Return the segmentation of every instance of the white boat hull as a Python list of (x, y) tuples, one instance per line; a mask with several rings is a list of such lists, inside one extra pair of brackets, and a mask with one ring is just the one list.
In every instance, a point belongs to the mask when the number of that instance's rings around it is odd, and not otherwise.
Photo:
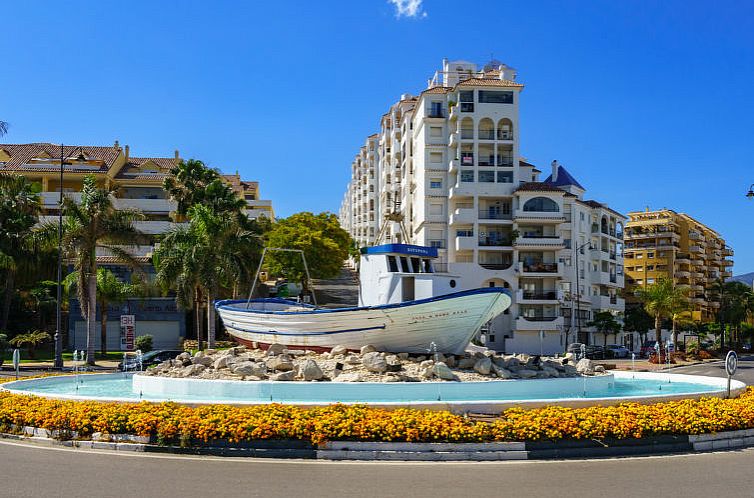
[(263, 347), (270, 344), (281, 344), (293, 349), (328, 350), (338, 344), (352, 350), (358, 350), (368, 343), (380, 351), (420, 353), (435, 351), (460, 355), (483, 324), (509, 308), (511, 300), (506, 290), (498, 288), (483, 288), (392, 305), (337, 309), (317, 309), (278, 299), (261, 299), (248, 301), (219, 301), (216, 308), (229, 334), (243, 343)]

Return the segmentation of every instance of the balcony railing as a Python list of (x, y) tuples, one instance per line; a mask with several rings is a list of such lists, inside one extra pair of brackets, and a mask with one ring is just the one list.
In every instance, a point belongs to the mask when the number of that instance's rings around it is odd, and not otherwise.
[(495, 130), (479, 130), (479, 139), (486, 140), (494, 140), (495, 138)]
[(498, 130), (497, 137), (498, 140), (513, 140), (513, 132), (509, 131)]
[(555, 315), (550, 316), (546, 316), (542, 315), (544, 316), (522, 316), (520, 317), (528, 321), (535, 322), (547, 322), (556, 320), (559, 317)]
[(535, 273), (558, 273), (558, 263), (531, 263), (529, 264), (524, 264), (523, 267), (524, 272)]
[(460, 105), (460, 111), (463, 112), (474, 112), (474, 103), (461, 102)]
[(498, 156), (497, 161), (497, 166), (506, 167), (512, 167), (513, 165), (513, 159), (512, 157), (502, 156), (504, 157)]
[(463, 139), (473, 139), (474, 137), (474, 130), (472, 129), (461, 129), (460, 135), (462, 140)]
[(512, 212), (502, 212), (498, 210), (492, 209), (480, 209), (478, 215), (478, 219), (489, 220), (508, 220), (512, 219)]
[(492, 263), (480, 262), (479, 265), (483, 268), (490, 270), (507, 270), (512, 266), (512, 262), (502, 263)]
[[(432, 109), (428, 112), (427, 117), (432, 118), (444, 118), (445, 114), (444, 110), (440, 109)], [(398, 133), (400, 133), (400, 131), (398, 128)]]
[(478, 246), (511, 246), (512, 240), (503, 233), (492, 233), (487, 236), (480, 236), (478, 240)]
[(530, 300), (558, 300), (558, 293), (555, 289), (551, 291), (523, 291), (522, 295), (523, 299)]
[(493, 155), (487, 156), (481, 156), (481, 154), (478, 160), (478, 165), (481, 166), (493, 166), (495, 163), (495, 159)]

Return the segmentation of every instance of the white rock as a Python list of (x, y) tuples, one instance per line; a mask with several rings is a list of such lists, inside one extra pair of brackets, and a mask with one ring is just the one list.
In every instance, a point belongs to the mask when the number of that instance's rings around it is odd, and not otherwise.
[(358, 372), (344, 372), (339, 375), (332, 380), (335, 382), (362, 382), (362, 375)]
[(441, 379), (446, 380), (458, 380), (457, 378), (450, 368), (443, 362), (436, 362), (433, 367), (433, 371), (435, 375)]
[(278, 344), (271, 344), (268, 348), (266, 354), (269, 356), (273, 356), (281, 354), (286, 351), (286, 347), (284, 345)]
[(384, 357), (380, 353), (373, 351), (374, 352), (369, 352), (363, 355), (362, 360), (362, 364), (368, 371), (378, 373), (383, 373), (388, 369), (388, 365)]
[(213, 364), (213, 369), (217, 370), (228, 367), (228, 362), (229, 356), (221, 356), (221, 357), (215, 360)]
[(594, 373), (594, 364), (591, 359), (586, 358), (582, 358), (576, 365), (576, 372), (583, 374), (589, 374)]
[(306, 359), (299, 368), (299, 375), (303, 380), (308, 381), (318, 380), (322, 379), (324, 375), (321, 369), (317, 363), (312, 359)]
[(366, 345), (362, 347), (361, 346), (360, 353), (362, 355), (364, 355), (368, 353), (375, 352), (376, 350), (376, 348), (372, 345)]
[(473, 367), (476, 372), (482, 375), (489, 375), (492, 367), (492, 361), (489, 357), (485, 357), (476, 361)]
[(236, 363), (231, 366), (231, 370), (233, 374), (238, 375), (242, 375), (246, 376), (251, 375), (258, 376), (260, 377), (266, 374), (267, 370), (267, 366), (262, 362), (258, 362), (245, 361)]
[(338, 355), (345, 355), (348, 353), (348, 349), (345, 346), (341, 345), (335, 345), (330, 351), (330, 356), (332, 357)]
[(295, 372), (291, 370), (292, 371), (289, 371), (278, 373), (270, 377), (271, 380), (276, 381), (290, 381), (294, 380), (295, 376)]
[(604, 373), (605, 371), (605, 367), (602, 365), (596, 365), (594, 368), (594, 372), (597, 373)]
[(352, 354), (352, 355), (347, 356), (344, 361), (346, 364), (353, 365), (357, 365), (362, 363), (361, 358), (357, 355)]
[(287, 371), (291, 371), (294, 369), (294, 365), (292, 361), (288, 357), (284, 356), (276, 356), (266, 361), (267, 369), (284, 372)]

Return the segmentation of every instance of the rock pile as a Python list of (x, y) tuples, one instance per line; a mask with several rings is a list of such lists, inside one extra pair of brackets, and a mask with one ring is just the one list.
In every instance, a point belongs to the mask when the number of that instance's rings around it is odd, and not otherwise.
[(175, 359), (166, 361), (146, 371), (147, 375), (204, 379), (300, 381), (370, 382), (475, 381), (506, 379), (533, 379), (569, 377), (600, 374), (605, 371), (590, 360), (582, 359), (575, 366), (572, 358), (555, 358), (526, 355), (499, 355), (489, 351), (482, 353), (466, 353), (462, 355), (411, 355), (407, 353), (396, 354), (379, 352), (372, 346), (366, 345), (357, 353), (337, 345), (328, 353), (319, 354), (313, 351), (291, 350), (277, 344), (265, 350), (239, 346), (224, 350), (201, 350), (194, 355), (184, 352)]

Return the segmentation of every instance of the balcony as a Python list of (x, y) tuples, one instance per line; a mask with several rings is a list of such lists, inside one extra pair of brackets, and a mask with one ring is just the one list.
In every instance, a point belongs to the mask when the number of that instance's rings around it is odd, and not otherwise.
[(677, 277), (682, 278), (689, 278), (691, 274), (689, 271), (685, 271), (681, 270), (683, 271), (676, 271), (675, 274)]
[(522, 233), (516, 240), (514, 244), (517, 248), (534, 248), (548, 250), (559, 250), (565, 247), (562, 237), (555, 235), (546, 235), (534, 233)]
[(536, 221), (548, 223), (561, 223), (565, 221), (565, 218), (561, 212), (555, 211), (551, 212), (535, 211), (525, 211), (521, 209), (517, 209), (514, 213), (514, 218), (517, 220), (532, 221)]
[(460, 182), (450, 188), (448, 194), (450, 199), (456, 199), (462, 197), (469, 197), (474, 196), (476, 192), (475, 183), (471, 182)]
[(732, 248), (732, 247), (726, 245), (722, 251), (723, 255), (726, 256), (732, 256), (734, 255), (734, 251)]
[(481, 261), (477, 264), (481, 267), (487, 270), (496, 271), (502, 271), (510, 269), (513, 263), (509, 261), (507, 262), (487, 262)]
[(460, 165), (460, 159), (456, 158), (454, 158), (450, 160), (449, 167), (449, 172), (452, 174), (458, 174)]
[(690, 245), (689, 247), (689, 251), (692, 253), (700, 253), (704, 252), (701, 246), (697, 245)]
[(519, 262), (519, 271), (522, 276), (535, 277), (560, 277), (562, 269), (558, 263), (553, 262), (549, 263), (541, 262), (537, 262), (529, 263)]
[(508, 248), (512, 246), (512, 242), (509, 235), (503, 232), (489, 232), (484, 236), (479, 236), (478, 241), (478, 245), (481, 247), (506, 247)]
[(500, 167), (513, 167), (514, 163), (513, 157), (507, 156), (498, 156), (497, 159), (496, 165)]
[(175, 226), (180, 225), (170, 221), (138, 221), (133, 224), (137, 230), (143, 233), (152, 235), (155, 234), (161, 234), (165, 233)]
[(445, 245), (445, 240), (441, 239), (431, 239), (427, 241), (429, 247), (431, 247), (439, 249), (445, 249), (446, 243)]
[(498, 130), (497, 133), (497, 140), (504, 141), (511, 141), (514, 139), (513, 134), (513, 132), (509, 130)]
[(530, 316), (528, 317), (520, 316), (516, 319), (515, 326), (515, 330), (532, 331), (536, 331), (543, 330), (547, 331), (552, 330), (559, 330), (563, 325), (563, 317), (559, 316), (549, 316), (543, 315), (541, 316)]
[(621, 310), (625, 309), (625, 300), (616, 296), (604, 295), (600, 295), (596, 296), (591, 296), (592, 305), (596, 308), (604, 310)]
[(457, 208), (450, 216), (449, 221), (450, 225), (465, 224), (473, 224), (476, 220), (474, 216), (475, 213), (473, 208)]
[(624, 276), (621, 274), (611, 272), (599, 271), (591, 271), (590, 273), (591, 283), (594, 285), (603, 285), (611, 287), (623, 287), (624, 283)]
[(501, 221), (512, 220), (512, 214), (509, 210), (509, 207), (505, 208), (509, 211), (505, 212), (498, 207), (492, 207), (485, 209), (480, 209), (478, 213), (478, 220), (486, 220)]
[(557, 304), (562, 297), (562, 292), (557, 290), (538, 290), (532, 291), (519, 289), (516, 294), (516, 303), (543, 304)]
[[(167, 199), (135, 199), (117, 198), (113, 200), (114, 207), (117, 209), (134, 209), (139, 210), (145, 213), (154, 213), (167, 214), (173, 211), (177, 208), (177, 203)], [(269, 203), (268, 206), (271, 206), (271, 201), (247, 201), (247, 205), (251, 202), (264, 202)]]
[(467, 113), (473, 113), (475, 108), (474, 107), (474, 103), (470, 102), (461, 102), (459, 105), (460, 109), (460, 112)]
[(478, 137), (479, 140), (495, 140), (496, 135), (495, 130), (479, 130)]
[(476, 240), (473, 235), (471, 236), (459, 236), (455, 237), (455, 247), (456, 251), (474, 250), (476, 247)]
[[(44, 209), (57, 209), (59, 200), (60, 192), (41, 192), (40, 195), (42, 207)], [(76, 202), (76, 203), (80, 203), (81, 199), (81, 192), (67, 192), (63, 192), (64, 197), (70, 198)]]

